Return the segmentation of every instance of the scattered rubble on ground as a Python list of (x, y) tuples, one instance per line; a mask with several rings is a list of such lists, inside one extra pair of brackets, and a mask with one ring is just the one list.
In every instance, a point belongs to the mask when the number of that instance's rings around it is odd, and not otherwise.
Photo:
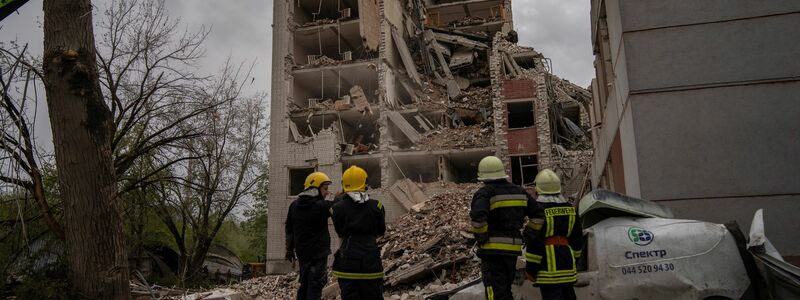
[(257, 277), (235, 284), (229, 286), (229, 288), (240, 292), (256, 300), (294, 299), (296, 296), (296, 292), (299, 287), (298, 277), (298, 273), (293, 272), (285, 275), (270, 275), (261, 277)]
[(432, 194), (429, 200), (415, 207), (407, 214), (399, 218), (387, 228), (387, 234), (379, 241), (383, 243), (382, 254), (385, 269), (386, 297), (393, 299), (418, 299), (422, 296), (454, 288), (466, 281), (470, 281), (479, 276), (479, 261), (475, 255), (474, 248), (469, 242), (473, 237), (469, 230), (469, 208), (473, 192), (479, 188), (479, 184), (449, 184), (443, 188), (442, 192)]
[[(385, 299), (422, 299), (428, 295), (455, 289), (480, 277), (479, 261), (475, 255), (474, 246), (469, 242), (473, 237), (469, 230), (469, 208), (472, 195), (480, 186), (479, 184), (433, 183), (421, 186), (429, 200), (417, 204), (409, 212), (388, 226), (386, 235), (379, 239), (384, 266)], [(286, 275), (272, 275), (250, 279), (227, 287), (255, 300), (278, 299), (294, 299), (298, 286), (298, 274), (293, 272)], [(323, 299), (338, 299), (338, 289), (335, 279), (329, 276), (330, 281), (323, 293)]]

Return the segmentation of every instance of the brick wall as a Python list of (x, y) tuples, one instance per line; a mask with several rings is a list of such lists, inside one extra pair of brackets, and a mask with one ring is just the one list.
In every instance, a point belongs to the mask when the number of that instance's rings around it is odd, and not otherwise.
[(511, 99), (532, 98), (535, 96), (534, 83), (532, 80), (519, 80), (507, 79), (503, 81), (503, 97), (506, 99)]
[(508, 154), (536, 154), (538, 151), (537, 134), (536, 127), (531, 128), (513, 129), (509, 129), (506, 135), (508, 142)]

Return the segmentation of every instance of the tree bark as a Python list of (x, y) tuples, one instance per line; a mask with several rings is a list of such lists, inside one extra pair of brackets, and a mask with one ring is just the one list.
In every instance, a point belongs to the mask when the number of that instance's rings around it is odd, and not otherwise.
[(92, 8), (89, 0), (45, 0), (43, 5), (44, 15), (44, 51), (43, 55), (44, 79), (62, 198), (64, 205), (66, 248), (71, 287), (74, 294), (72, 298), (101, 299), (130, 299), (127, 260), (121, 219), (116, 202), (116, 187), (110, 143), (113, 123), (112, 116), (102, 97), (97, 68), (92, 22)]

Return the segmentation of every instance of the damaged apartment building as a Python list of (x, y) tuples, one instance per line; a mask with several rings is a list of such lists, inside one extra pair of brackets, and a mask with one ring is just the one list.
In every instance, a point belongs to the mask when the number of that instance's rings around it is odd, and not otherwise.
[(505, 160), (512, 182), (530, 187), (538, 170), (550, 167), (561, 174), (567, 183), (567, 196), (575, 196), (585, 187), (592, 144), (588, 135), (591, 96), (587, 90), (552, 75), (550, 61), (532, 48), (517, 45), (517, 33), (513, 30), (511, 0), (442, 1), (438, 0), (285, 0), (274, 2), (273, 53), (267, 270), (270, 274), (287, 272), (290, 266), (284, 262), (284, 222), (289, 204), (302, 189), (305, 177), (313, 171), (323, 171), (333, 179), (332, 191), (341, 190), (341, 172), (355, 164), (369, 172), (368, 183), (374, 198), (382, 199), (390, 221), (404, 214), (414, 203), (420, 184), (475, 182), (478, 162), (487, 155), (496, 155)]

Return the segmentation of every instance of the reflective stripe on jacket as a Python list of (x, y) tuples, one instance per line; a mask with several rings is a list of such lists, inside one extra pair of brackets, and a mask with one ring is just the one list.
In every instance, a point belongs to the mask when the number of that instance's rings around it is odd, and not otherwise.
[[(526, 263), (526, 272), (530, 275), (535, 274), (535, 285), (575, 283), (577, 274), (575, 260), (580, 257), (583, 244), (582, 229), (576, 214), (576, 210), (569, 202), (537, 202), (543, 209), (540, 214), (530, 220), (528, 226), (536, 231), (535, 240), (526, 241), (525, 259)], [(564, 240), (568, 241), (565, 245)]]
[(534, 216), (539, 208), (534, 199), (522, 188), (504, 180), (488, 181), (475, 193), (472, 200), (470, 213), (472, 232), (476, 234), (488, 237), (488, 239), (479, 239), (484, 242), (478, 246), (478, 255), (494, 254), (520, 256), (523, 243), (522, 236), (520, 231), (523, 227), (525, 218)]

